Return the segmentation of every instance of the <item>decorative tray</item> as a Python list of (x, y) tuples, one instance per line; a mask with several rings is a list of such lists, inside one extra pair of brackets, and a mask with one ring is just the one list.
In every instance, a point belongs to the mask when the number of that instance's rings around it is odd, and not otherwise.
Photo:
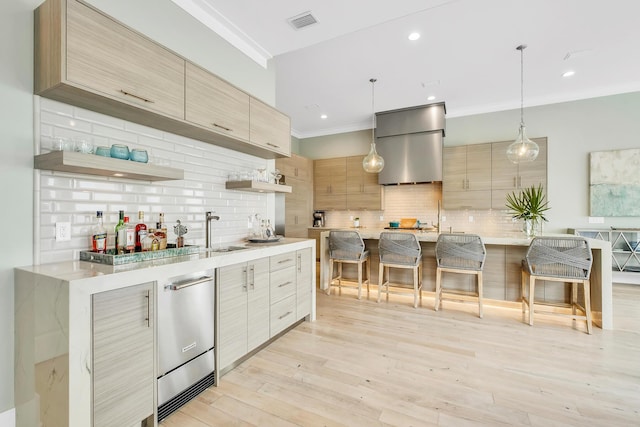
[(131, 263), (140, 262), (164, 258), (188, 255), (200, 252), (200, 247), (195, 245), (188, 245), (179, 248), (168, 245), (168, 249), (153, 251), (141, 252), (122, 254), (116, 254), (114, 249), (109, 250), (103, 254), (90, 251), (80, 251), (80, 261), (86, 261), (108, 265), (119, 265)]
[(273, 238), (264, 239), (260, 238), (249, 238), (248, 241), (252, 243), (272, 243), (280, 241), (282, 236), (277, 236)]

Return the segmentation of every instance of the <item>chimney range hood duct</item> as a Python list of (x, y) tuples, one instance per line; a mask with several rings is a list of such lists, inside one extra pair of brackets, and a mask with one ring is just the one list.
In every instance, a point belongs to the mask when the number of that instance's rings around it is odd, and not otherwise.
[(377, 151), (385, 160), (385, 167), (378, 175), (378, 182), (382, 185), (425, 183), (430, 182), (442, 181), (442, 162), (443, 140), (445, 132), (445, 118), (446, 110), (444, 102), (376, 113), (376, 139)]

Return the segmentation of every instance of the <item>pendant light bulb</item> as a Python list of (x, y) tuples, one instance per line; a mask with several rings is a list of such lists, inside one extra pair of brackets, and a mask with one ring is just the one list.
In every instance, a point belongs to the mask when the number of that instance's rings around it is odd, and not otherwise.
[(523, 92), (524, 83), (523, 72), (524, 68), (523, 63), (523, 51), (527, 46), (523, 44), (515, 48), (520, 51), (521, 57), (521, 106), (520, 110), (521, 114), (521, 119), (519, 129), (518, 136), (514, 142), (510, 144), (507, 150), (507, 156), (510, 161), (516, 164), (534, 161), (537, 157), (539, 153), (539, 148), (537, 144), (526, 136), (526, 128), (524, 123)]
[(366, 172), (371, 173), (378, 173), (383, 170), (384, 166), (384, 159), (378, 154), (376, 150), (375, 135), (375, 115), (374, 92), (374, 85), (377, 80), (378, 79), (372, 78), (368, 81), (370, 81), (372, 85), (372, 139), (369, 153), (367, 155), (363, 160), (363, 168)]

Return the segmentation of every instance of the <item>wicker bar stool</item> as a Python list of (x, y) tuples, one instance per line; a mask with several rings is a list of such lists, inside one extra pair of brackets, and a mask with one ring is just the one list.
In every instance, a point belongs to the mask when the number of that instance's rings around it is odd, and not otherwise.
[[(435, 249), (437, 265), (436, 276), (435, 310), (438, 311), (442, 306), (443, 299), (455, 299), (443, 294), (465, 295), (477, 297), (479, 309), (479, 317), (483, 318), (483, 269), (486, 256), (486, 249), (480, 236), (473, 234), (440, 234), (436, 243)], [(468, 274), (475, 275), (477, 283), (477, 292), (460, 291), (450, 289), (445, 291), (442, 286), (442, 272)]]
[[(387, 302), (390, 293), (400, 293), (389, 290), (390, 283), (389, 278), (389, 268), (412, 269), (413, 273), (414, 308), (418, 307), (418, 298), (422, 304), (422, 253), (420, 245), (415, 234), (402, 232), (381, 232), (379, 240), (379, 257), (380, 255), (378, 290), (378, 302), (380, 302), (383, 289), (386, 286)], [(403, 286), (391, 284), (394, 287), (403, 287)], [(386, 272), (386, 281), (384, 279)]]
[[(367, 294), (369, 294), (370, 278), (370, 260), (369, 251), (365, 249), (365, 245), (360, 235), (357, 231), (330, 231), (329, 237), (330, 275), (330, 279), (327, 294), (330, 295), (334, 281), (337, 280), (337, 286), (341, 290), (343, 278), (342, 275), (342, 263), (357, 264), (358, 274), (358, 280), (357, 284), (358, 290), (358, 299), (361, 299), (361, 295), (363, 280), (363, 264), (366, 263), (367, 267), (367, 277), (366, 281), (367, 289)], [(335, 262), (338, 266), (338, 275), (334, 277), (333, 274)]]
[[(524, 316), (527, 305), (529, 309), (529, 325), (533, 325), (534, 313), (536, 311), (533, 304), (542, 305), (534, 301), (536, 279), (563, 284), (571, 283), (571, 299), (569, 305), (572, 310), (571, 314), (544, 312), (546, 314), (551, 314), (568, 316), (574, 319), (582, 319), (586, 321), (588, 334), (592, 334), (592, 322), (590, 298), (590, 274), (592, 263), (592, 254), (588, 241), (581, 237), (537, 237), (532, 240), (522, 263), (522, 311)], [(578, 284), (583, 284), (584, 306), (578, 303)], [(525, 294), (527, 280), (529, 284), (528, 296)], [(577, 315), (577, 309), (581, 310), (585, 315)]]

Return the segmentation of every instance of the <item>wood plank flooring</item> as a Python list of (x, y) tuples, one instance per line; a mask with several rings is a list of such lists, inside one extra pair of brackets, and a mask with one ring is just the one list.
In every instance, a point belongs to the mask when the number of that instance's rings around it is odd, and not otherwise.
[(444, 301), (443, 311), (433, 311), (433, 298), (424, 297), (422, 307), (413, 309), (411, 296), (391, 295), (389, 302), (376, 303), (376, 291), (358, 302), (355, 290), (344, 288), (341, 295), (317, 293), (318, 321), (303, 323), (222, 378), (218, 387), (211, 387), (160, 424), (165, 427), (248, 426), (476, 426), (480, 425), (555, 426), (640, 426), (640, 286), (615, 284), (614, 289), (614, 332), (594, 327), (593, 335), (587, 335), (584, 322), (549, 316), (536, 316), (533, 328), (524, 323), (519, 310), (486, 306), (483, 320), (477, 317), (477, 305)]

